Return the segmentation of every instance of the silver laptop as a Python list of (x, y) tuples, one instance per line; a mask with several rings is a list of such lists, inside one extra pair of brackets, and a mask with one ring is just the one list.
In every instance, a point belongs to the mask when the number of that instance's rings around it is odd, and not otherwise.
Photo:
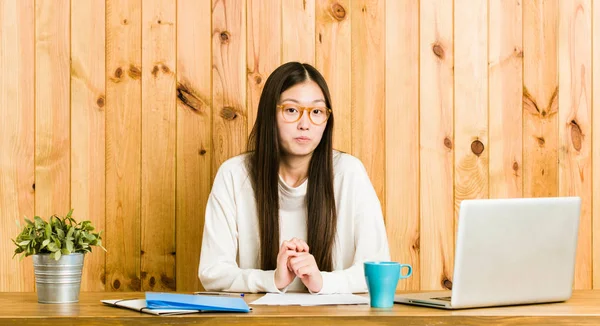
[(460, 206), (456, 244), (452, 291), (445, 291), (399, 294), (395, 295), (395, 302), (447, 309), (454, 309), (540, 303), (565, 301), (571, 297), (573, 284), (581, 201), (580, 197), (556, 197), (550, 198), (480, 199), (462, 201)]

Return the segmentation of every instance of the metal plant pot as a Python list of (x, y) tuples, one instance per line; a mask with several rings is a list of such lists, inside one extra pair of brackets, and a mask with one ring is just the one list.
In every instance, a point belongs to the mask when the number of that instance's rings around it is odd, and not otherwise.
[(49, 254), (36, 254), (32, 256), (38, 297), (38, 302), (43, 303), (73, 303), (79, 301), (79, 297), (81, 278), (84, 259), (84, 254), (78, 253), (64, 255), (57, 261), (51, 258)]

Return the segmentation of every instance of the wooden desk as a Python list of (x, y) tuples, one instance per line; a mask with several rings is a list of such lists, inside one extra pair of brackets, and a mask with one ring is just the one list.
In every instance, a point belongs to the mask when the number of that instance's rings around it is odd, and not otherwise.
[[(545, 324), (560, 325), (600, 325), (600, 291), (576, 291), (568, 302), (559, 303), (504, 307), (471, 309), (452, 311), (396, 304), (392, 309), (372, 309), (368, 305), (301, 307), (295, 306), (253, 306), (253, 312), (242, 314), (195, 314), (175, 316), (155, 316), (124, 309), (120, 309), (103, 305), (100, 299), (143, 298), (144, 293), (84, 292), (80, 294), (80, 302), (75, 304), (38, 304), (36, 293), (0, 293), (0, 325), (116, 325), (151, 325), (216, 324), (220, 326), (229, 324), (244, 325), (248, 324), (257, 325), (366, 325), (370, 324), (385, 325), (443, 325), (450, 324), (473, 325), (487, 324), (502, 325), (536, 325)], [(261, 295), (247, 295), (245, 300), (250, 303)]]

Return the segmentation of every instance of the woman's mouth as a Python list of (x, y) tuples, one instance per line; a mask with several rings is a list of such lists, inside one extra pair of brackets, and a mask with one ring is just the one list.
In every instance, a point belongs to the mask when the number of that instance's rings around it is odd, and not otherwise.
[(310, 141), (311, 139), (308, 137), (304, 136), (300, 136), (300, 137), (293, 138), (298, 142), (301, 143), (305, 143)]

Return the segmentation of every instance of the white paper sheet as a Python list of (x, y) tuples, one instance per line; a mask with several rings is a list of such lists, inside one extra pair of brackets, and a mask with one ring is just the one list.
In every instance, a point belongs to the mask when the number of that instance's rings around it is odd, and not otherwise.
[(277, 293), (267, 293), (262, 297), (250, 303), (250, 305), (295, 305), (306, 306), (329, 305), (340, 305), (363, 304), (369, 304), (369, 299), (370, 298), (351, 294), (335, 294), (321, 295), (306, 293), (285, 293), (281, 294)]

